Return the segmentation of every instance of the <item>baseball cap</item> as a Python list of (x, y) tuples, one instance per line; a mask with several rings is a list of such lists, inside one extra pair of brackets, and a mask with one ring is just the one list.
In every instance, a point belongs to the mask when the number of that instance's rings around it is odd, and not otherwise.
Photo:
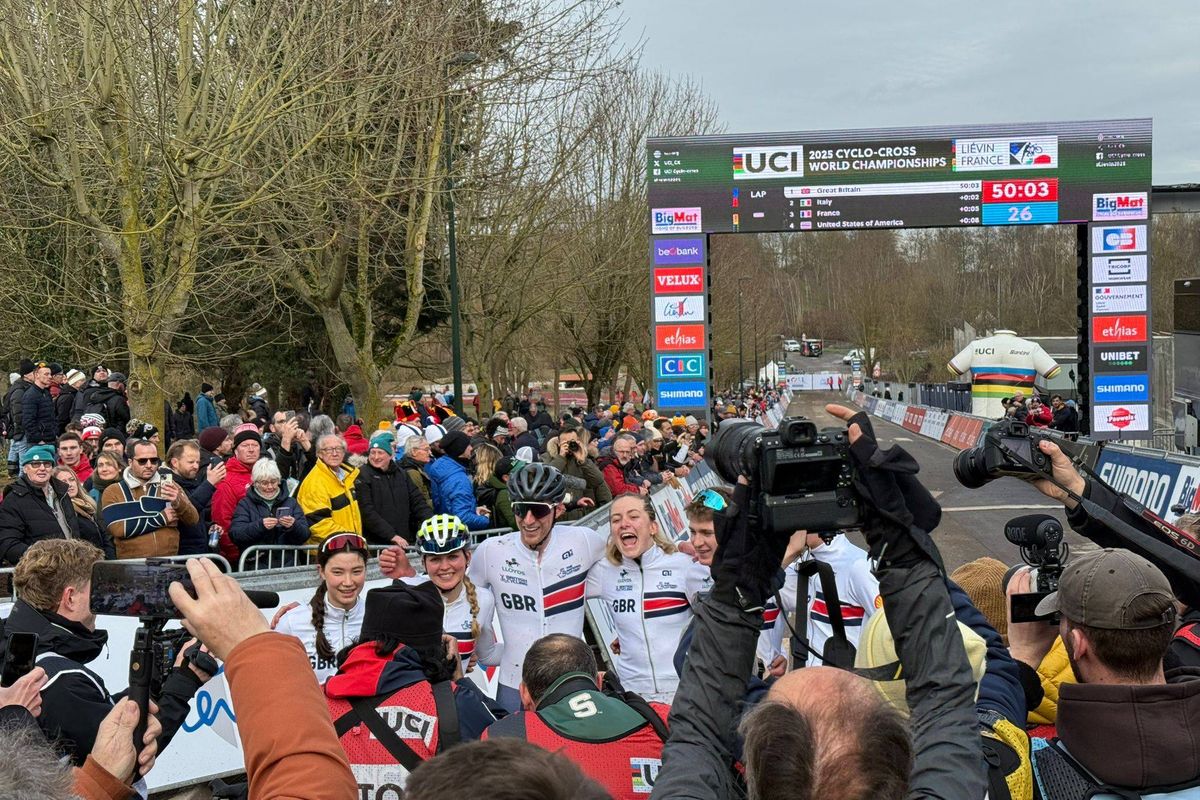
[[(1072, 622), (1094, 628), (1114, 630), (1131, 630), (1155, 628), (1174, 620), (1174, 596), (1168, 581), (1161, 571), (1148, 560), (1128, 550), (1107, 548), (1077, 558), (1064, 567), (1057, 590), (1042, 600), (1035, 609), (1038, 615), (1048, 615), (1058, 612)], [(1129, 607), (1133, 600), (1143, 597), (1151, 598), (1157, 602), (1146, 604), (1149, 613), (1134, 614)]]

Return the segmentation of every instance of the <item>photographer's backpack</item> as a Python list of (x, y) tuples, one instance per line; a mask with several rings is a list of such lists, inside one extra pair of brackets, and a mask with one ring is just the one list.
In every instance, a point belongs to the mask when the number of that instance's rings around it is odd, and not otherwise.
[(1180, 784), (1135, 789), (1115, 787), (1106, 784), (1095, 777), (1067, 751), (1059, 739), (1032, 739), (1030, 749), (1033, 776), (1036, 784), (1036, 797), (1042, 800), (1133, 800), (1200, 800), (1200, 779)]
[[(798, 582), (796, 607), (798, 626), (792, 630), (792, 654), (794, 669), (807, 664), (809, 654), (815, 655), (825, 665), (847, 670), (853, 669), (856, 653), (856, 649), (847, 636), (833, 567), (829, 564), (812, 558), (797, 565)], [(832, 633), (826, 641), (822, 653), (815, 653), (809, 645), (808, 632), (809, 610), (809, 578), (815, 574), (819, 577), (822, 598), (826, 604)], [(781, 610), (784, 606), (778, 593), (775, 599)]]

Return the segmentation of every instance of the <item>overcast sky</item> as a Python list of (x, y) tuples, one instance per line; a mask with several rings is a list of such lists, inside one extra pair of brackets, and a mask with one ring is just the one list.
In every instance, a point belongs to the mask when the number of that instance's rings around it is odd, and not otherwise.
[(625, 42), (644, 41), (643, 66), (697, 79), (717, 103), (728, 133), (920, 125), (1152, 117), (1154, 122), (1154, 183), (1200, 183), (1200, 3), (1195, 0), (1087, 0), (1008, 0), (999, 3), (865, 0), (627, 0), (622, 7), (627, 20)]

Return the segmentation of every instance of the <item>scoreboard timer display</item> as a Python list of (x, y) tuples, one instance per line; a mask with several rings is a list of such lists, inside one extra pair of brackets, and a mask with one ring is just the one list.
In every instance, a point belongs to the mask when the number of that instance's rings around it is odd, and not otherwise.
[(646, 160), (651, 239), (652, 307), (656, 399), (663, 412), (705, 414), (709, 407), (712, 353), (707, 238), (709, 234), (845, 231), (884, 229), (1075, 224), (1080, 276), (1080, 353), (1078, 394), (1095, 439), (1148, 438), (1153, 427), (1149, 291), (1152, 120), (1146, 119), (751, 134), (647, 139)]
[(1093, 220), (1094, 195), (1146, 191), (1150, 185), (1151, 121), (1141, 120), (781, 133), (648, 139), (647, 166), (652, 234), (809, 231), (897, 228), (1086, 223)]

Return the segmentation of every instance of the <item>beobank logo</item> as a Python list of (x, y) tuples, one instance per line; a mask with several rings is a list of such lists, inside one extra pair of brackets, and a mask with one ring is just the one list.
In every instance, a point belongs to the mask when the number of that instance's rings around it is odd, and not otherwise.
[(704, 333), (704, 324), (691, 324), (689, 325), (655, 325), (656, 349), (660, 351), (670, 351), (695, 350), (703, 347)]
[(652, 209), (652, 234), (687, 233), (697, 233), (702, 231), (700, 207), (681, 207), (677, 208)]
[(1124, 315), (1115, 317), (1094, 317), (1092, 321), (1092, 338), (1094, 342), (1106, 343), (1125, 342), (1141, 342), (1147, 340), (1147, 315)]
[(688, 265), (703, 264), (705, 259), (703, 238), (688, 238), (686, 239), (677, 239), (659, 240), (652, 242), (653, 254), (653, 264), (658, 265)]
[(704, 287), (703, 274), (703, 267), (689, 267), (685, 268), (654, 268), (654, 294), (693, 294), (703, 292)]

